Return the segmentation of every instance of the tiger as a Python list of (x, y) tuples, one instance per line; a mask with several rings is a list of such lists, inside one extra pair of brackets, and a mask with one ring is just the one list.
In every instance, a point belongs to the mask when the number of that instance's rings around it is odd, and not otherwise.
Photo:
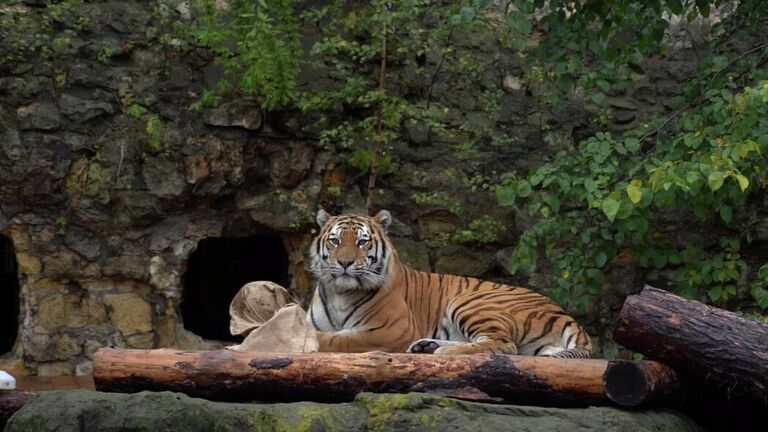
[(546, 297), (526, 288), (485, 281), (476, 278), (418, 271), (402, 263), (387, 233), (393, 217), (384, 209), (373, 217), (350, 214), (333, 216), (321, 208), (315, 218), (321, 229), (310, 245), (309, 269), (317, 280), (305, 320), (316, 330), (320, 352), (354, 352), (381, 351), (449, 355), (478, 353), (545, 356), (565, 358), (589, 358), (592, 350), (589, 335), (579, 323)]

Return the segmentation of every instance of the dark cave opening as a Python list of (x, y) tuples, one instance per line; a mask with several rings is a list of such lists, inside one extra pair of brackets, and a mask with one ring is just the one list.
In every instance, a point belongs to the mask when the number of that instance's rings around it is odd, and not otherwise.
[(189, 257), (186, 273), (183, 277), (184, 292), (181, 304), (181, 312), (185, 328), (204, 338), (209, 339), (239, 341), (241, 337), (232, 336), (229, 331), (229, 306), (232, 299), (242, 286), (250, 281), (267, 280), (288, 287), (290, 282), (288, 274), (288, 254), (281, 238), (275, 235), (255, 235), (257, 236), (230, 238), (210, 238), (201, 240), (196, 250)]
[(18, 269), (13, 243), (7, 236), (0, 235), (0, 355), (12, 350), (17, 337), (19, 325), (19, 303), (20, 287), (17, 273)]

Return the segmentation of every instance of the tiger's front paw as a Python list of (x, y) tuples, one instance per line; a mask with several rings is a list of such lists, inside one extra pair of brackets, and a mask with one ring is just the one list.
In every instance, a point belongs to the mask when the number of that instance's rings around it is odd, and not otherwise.
[(434, 354), (435, 350), (441, 346), (440, 343), (441, 341), (433, 339), (421, 339), (412, 343), (408, 348), (406, 352), (413, 353)]

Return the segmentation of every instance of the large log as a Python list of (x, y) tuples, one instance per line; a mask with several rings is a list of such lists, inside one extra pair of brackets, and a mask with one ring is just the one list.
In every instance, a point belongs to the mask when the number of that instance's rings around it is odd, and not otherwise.
[(97, 390), (123, 392), (171, 390), (213, 400), (282, 402), (297, 401), (342, 402), (352, 400), (358, 392), (396, 393), (426, 392), (475, 401), (562, 406), (581, 406), (610, 404), (604, 390), (603, 378), (608, 361), (595, 359), (558, 359), (554, 358), (498, 355), (477, 355), (445, 356), (375, 352), (350, 354), (344, 353), (280, 354), (219, 351), (135, 350), (103, 348), (97, 351), (94, 361), (94, 380)]
[(35, 398), (37, 394), (33, 392), (13, 390), (0, 390), (0, 431), (13, 414)]
[(627, 298), (620, 313), (618, 323), (614, 333), (614, 340), (625, 347), (670, 365), (682, 372), (689, 372), (708, 382), (736, 391), (741, 390), (763, 398), (767, 397), (768, 381), (768, 325), (742, 318), (731, 312), (708, 306), (696, 301), (686, 300), (668, 292), (650, 287), (646, 287), (641, 293)]

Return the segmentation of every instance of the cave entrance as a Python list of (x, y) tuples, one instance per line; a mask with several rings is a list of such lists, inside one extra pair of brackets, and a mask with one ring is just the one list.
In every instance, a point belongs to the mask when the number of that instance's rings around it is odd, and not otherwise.
[(0, 235), (0, 354), (6, 353), (12, 350), (17, 337), (19, 325), (19, 302), (20, 288), (17, 271), (18, 269), (13, 243), (10, 238)]
[(229, 329), (229, 304), (240, 288), (248, 282), (262, 280), (272, 281), (285, 287), (289, 287), (288, 264), (288, 255), (281, 237), (274, 235), (256, 235), (256, 236), (232, 238), (211, 238), (200, 240), (197, 248), (189, 257), (186, 273), (183, 277), (184, 292), (181, 304), (181, 312), (185, 328), (206, 339), (227, 340), (235, 341), (243, 338), (231, 336)]

